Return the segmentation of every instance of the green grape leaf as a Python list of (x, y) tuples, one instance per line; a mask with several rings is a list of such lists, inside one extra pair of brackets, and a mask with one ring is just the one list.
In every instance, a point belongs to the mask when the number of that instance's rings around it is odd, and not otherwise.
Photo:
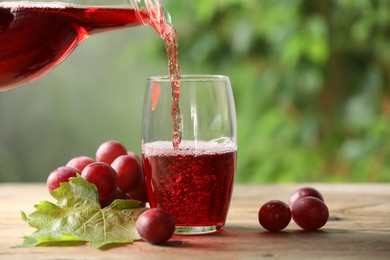
[(148, 209), (140, 206), (141, 202), (133, 200), (116, 200), (107, 207), (102, 209), (99, 204), (96, 186), (83, 179), (80, 175), (69, 179), (69, 182), (61, 183), (60, 187), (50, 193), (58, 201), (55, 204), (48, 201), (44, 201), (35, 206), (35, 211), (29, 215), (22, 211), (21, 214), (24, 221), (37, 230), (29, 236), (24, 237), (22, 247), (66, 244), (77, 244), (89, 242), (91, 246), (101, 249), (112, 245), (127, 244), (140, 239), (135, 227), (135, 222), (139, 215)]

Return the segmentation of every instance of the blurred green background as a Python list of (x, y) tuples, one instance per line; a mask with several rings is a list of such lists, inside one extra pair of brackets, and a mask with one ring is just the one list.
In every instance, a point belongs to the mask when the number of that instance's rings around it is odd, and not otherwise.
[[(227, 74), (231, 79), (236, 101), (239, 149), (236, 182), (390, 182), (390, 0), (378, 0), (201, 0), (167, 1), (162, 2), (170, 13), (179, 37), (179, 57), (183, 74)], [(138, 27), (93, 36), (78, 47), (61, 65), (39, 80), (16, 90), (0, 93), (0, 182), (27, 182), (44, 181), (53, 169), (64, 164), (73, 157), (81, 155), (94, 156), (97, 147), (106, 140), (113, 139), (123, 142), (128, 149), (140, 153), (142, 104), (146, 80), (150, 75), (167, 74), (167, 60), (162, 42), (151, 27)]]

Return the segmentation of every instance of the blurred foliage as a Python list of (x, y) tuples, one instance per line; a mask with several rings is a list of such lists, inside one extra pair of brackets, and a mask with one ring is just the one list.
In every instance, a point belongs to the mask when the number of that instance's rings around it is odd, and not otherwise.
[[(236, 100), (239, 150), (236, 181), (241, 182), (307, 182), (316, 181), (369, 182), (390, 181), (390, 50), (390, 1), (386, 0), (193, 0), (173, 1), (165, 0), (164, 5), (171, 15), (179, 37), (179, 58), (183, 74), (225, 74), (230, 76)], [(130, 150), (140, 151), (142, 96), (147, 76), (167, 73), (166, 58), (164, 48), (153, 30), (142, 27), (94, 36), (83, 44), (60, 66), (43, 78), (27, 87), (0, 94), (0, 181), (43, 181), (52, 169), (79, 155), (93, 156), (98, 145), (108, 139), (116, 139), (126, 144)]]
[(194, 1), (167, 1), (167, 8), (170, 12), (179, 34), (180, 56), (183, 72), (194, 73), (225, 73), (231, 77), (237, 107), (239, 153), (238, 158), (237, 180), (261, 182), (276, 181), (288, 182), (295, 181), (390, 181), (390, 50), (390, 1), (346, 0), (262, 0), (198, 0)]

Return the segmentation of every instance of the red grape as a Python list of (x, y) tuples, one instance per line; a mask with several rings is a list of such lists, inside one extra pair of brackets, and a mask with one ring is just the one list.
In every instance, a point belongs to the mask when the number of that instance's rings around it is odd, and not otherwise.
[(101, 162), (108, 163), (106, 164), (111, 164), (118, 156), (127, 154), (127, 151), (124, 145), (117, 141), (111, 140), (110, 140), (101, 144), (98, 148), (96, 152), (96, 161)]
[(117, 172), (118, 178), (118, 188), (122, 191), (126, 193), (132, 192), (138, 189), (143, 182), (143, 176), (140, 164), (136, 159), (128, 155), (121, 155), (114, 160), (111, 165), (113, 169)]
[(161, 208), (154, 208), (149, 210), (148, 210), (141, 214), (138, 218), (136, 222), (136, 229), (139, 234), (143, 240), (152, 244), (162, 244), (170, 239), (174, 232), (175, 228), (175, 223), (173, 218), (171, 214)]
[(95, 160), (87, 156), (81, 156), (73, 158), (65, 165), (71, 167), (75, 169), (81, 174), (82, 170), (88, 165), (95, 162)]
[(315, 197), (307, 196), (297, 201), (293, 204), (291, 209), (292, 215), (293, 220), (295, 221), (297, 225), (306, 230), (315, 230), (320, 228), (325, 225), (328, 220), (329, 216), (329, 212), (328, 208), (325, 203), (321, 200)]
[(97, 188), (99, 199), (103, 199), (109, 197), (117, 188), (117, 175), (114, 169), (109, 165), (105, 163), (99, 162), (95, 162), (85, 167), (81, 174), (81, 176), (89, 182), (95, 184)]
[(61, 166), (52, 171), (49, 175), (46, 183), (49, 190), (50, 191), (51, 191), (59, 187), (61, 182), (68, 182), (69, 177), (76, 177), (77, 175), (77, 170), (71, 167), (63, 166)]
[(264, 204), (260, 209), (258, 213), (258, 219), (260, 224), (266, 229), (270, 231), (276, 232), (281, 230), (285, 228), (290, 223), (291, 219), (291, 211), (288, 205), (282, 201), (276, 200), (271, 200)]
[(290, 207), (291, 208), (294, 203), (300, 199), (309, 196), (315, 197), (323, 201), (324, 201), (322, 194), (317, 190), (311, 187), (304, 187), (297, 190), (293, 193), (291, 194), (289, 199), (288, 204)]
[(133, 158), (137, 160), (139, 163), (140, 164), (141, 164), (141, 160), (139, 156), (135, 153), (131, 151), (128, 151), (127, 154), (128, 155)]
[(127, 194), (123, 192), (118, 189), (117, 188), (112, 194), (107, 197), (103, 199), (99, 199), (99, 202), (101, 206), (101, 208), (103, 208), (110, 205), (114, 200), (119, 199), (130, 199), (128, 195)]

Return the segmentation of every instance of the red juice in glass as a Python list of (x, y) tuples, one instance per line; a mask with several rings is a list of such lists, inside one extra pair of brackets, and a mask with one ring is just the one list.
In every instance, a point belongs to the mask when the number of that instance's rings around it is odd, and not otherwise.
[(153, 207), (161, 207), (169, 211), (173, 216), (176, 222), (176, 226), (181, 228), (190, 227), (194, 228), (212, 227), (210, 232), (218, 231), (224, 226), (229, 206), (232, 193), (236, 163), (236, 148), (233, 143), (201, 142), (188, 141), (183, 140), (179, 150), (173, 148), (171, 142), (167, 141), (154, 142), (143, 145), (142, 154), (144, 171), (150, 206)]
[[(145, 180), (150, 206), (164, 208), (172, 214), (176, 225), (175, 234), (204, 234), (216, 232), (222, 229), (225, 223), (232, 193), (236, 164), (236, 120), (233, 94), (229, 78), (222, 75), (185, 75), (181, 74), (179, 79), (180, 91), (176, 91), (171, 85), (171, 76), (153, 76), (148, 79), (144, 102), (142, 152)], [(174, 107), (175, 101), (172, 96), (177, 97), (178, 102)]]

